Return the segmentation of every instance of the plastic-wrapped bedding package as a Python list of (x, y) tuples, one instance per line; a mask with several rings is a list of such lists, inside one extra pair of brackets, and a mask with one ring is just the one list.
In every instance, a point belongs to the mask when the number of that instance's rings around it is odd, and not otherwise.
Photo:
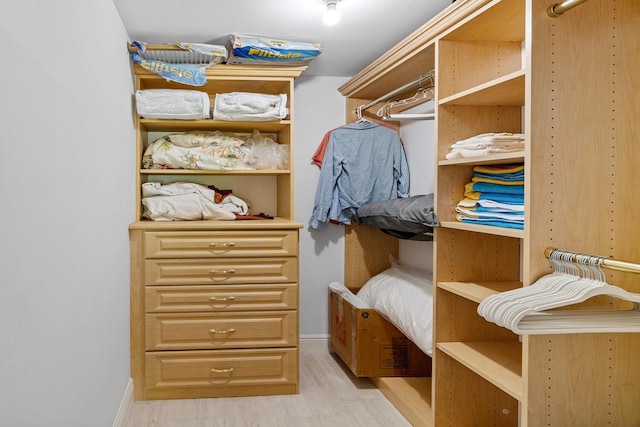
[(284, 119), (288, 114), (286, 94), (272, 95), (255, 93), (239, 92), (232, 92), (230, 93), (216, 94), (213, 110), (213, 117), (215, 120), (234, 121), (263, 121)]
[(188, 43), (175, 43), (176, 50), (152, 50), (147, 48), (147, 43), (134, 41), (129, 46), (129, 51), (132, 62), (144, 68), (161, 76), (167, 80), (194, 86), (203, 86), (206, 81), (206, 67), (226, 61), (227, 50), (224, 46)]
[(321, 52), (321, 47), (319, 43), (308, 43), (284, 40), (261, 36), (232, 34), (230, 37), (231, 46), (229, 50), (229, 54), (228, 63), (235, 64), (281, 65), (306, 65), (318, 56)]
[(210, 118), (210, 100), (208, 94), (204, 92), (195, 90), (167, 89), (148, 89), (146, 90), (138, 90), (135, 95), (137, 112), (141, 117), (151, 119), (197, 120)]

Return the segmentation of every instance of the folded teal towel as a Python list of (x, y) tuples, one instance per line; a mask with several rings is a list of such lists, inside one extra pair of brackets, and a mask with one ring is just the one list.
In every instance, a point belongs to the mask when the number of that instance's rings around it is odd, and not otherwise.
[(524, 185), (504, 185), (496, 184), (481, 182), (473, 182), (471, 188), (473, 191), (477, 191), (483, 193), (487, 192), (494, 193), (519, 194), (524, 195)]

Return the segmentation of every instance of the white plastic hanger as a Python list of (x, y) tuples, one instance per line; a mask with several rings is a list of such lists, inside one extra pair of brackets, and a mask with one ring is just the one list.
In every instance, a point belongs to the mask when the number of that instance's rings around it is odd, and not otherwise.
[[(603, 332), (640, 332), (640, 294), (631, 293), (619, 287), (607, 284), (601, 268), (603, 258), (587, 255), (573, 254), (560, 251), (556, 254), (551, 253), (549, 257), (554, 265), (554, 272), (542, 277), (532, 285), (494, 295), (483, 300), (478, 308), (478, 313), (486, 319), (499, 325), (510, 329), (518, 334), (549, 334)], [(545, 311), (583, 302), (595, 296), (601, 295), (612, 296), (632, 303), (632, 310), (591, 310)], [(577, 266), (571, 260), (576, 259)]]

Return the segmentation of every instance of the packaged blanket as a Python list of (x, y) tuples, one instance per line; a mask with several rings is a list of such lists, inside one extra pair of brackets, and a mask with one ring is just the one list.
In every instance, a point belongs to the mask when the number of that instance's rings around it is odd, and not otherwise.
[(193, 131), (165, 135), (153, 141), (145, 150), (142, 161), (144, 169), (190, 169), (213, 170), (285, 169), (288, 165), (288, 146), (284, 144), (278, 144), (275, 140), (276, 136), (271, 134), (264, 134), (254, 129), (252, 134), (240, 134), (218, 131)]
[(208, 94), (204, 92), (195, 90), (165, 89), (149, 89), (147, 90), (138, 90), (135, 95), (137, 112), (142, 118), (155, 119), (196, 120), (210, 118), (210, 100)]
[(206, 67), (226, 61), (227, 51), (224, 46), (190, 43), (175, 43), (171, 45), (148, 45), (144, 42), (134, 41), (129, 44), (129, 51), (132, 62), (144, 68), (161, 76), (167, 80), (194, 86), (203, 86), (206, 82)]
[(308, 43), (284, 40), (260, 36), (231, 34), (230, 38), (231, 46), (229, 50), (229, 56), (228, 63), (237, 64), (278, 65), (287, 65), (291, 66), (306, 65), (318, 56), (321, 52), (321, 46), (317, 43)]
[(235, 121), (263, 121), (284, 119), (288, 114), (286, 94), (272, 95), (255, 93), (239, 92), (217, 94), (215, 98), (213, 113), (214, 120)]

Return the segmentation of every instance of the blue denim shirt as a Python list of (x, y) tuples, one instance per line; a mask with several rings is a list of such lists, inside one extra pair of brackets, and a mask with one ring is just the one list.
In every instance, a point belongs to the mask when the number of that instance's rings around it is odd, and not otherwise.
[(354, 216), (358, 207), (365, 204), (409, 196), (409, 173), (403, 146), (397, 133), (393, 130), (375, 123), (366, 121), (359, 121), (338, 128), (331, 133), (322, 164), (313, 211), (309, 224), (313, 228), (323, 228), (330, 221), (335, 221), (341, 224), (349, 224)]

